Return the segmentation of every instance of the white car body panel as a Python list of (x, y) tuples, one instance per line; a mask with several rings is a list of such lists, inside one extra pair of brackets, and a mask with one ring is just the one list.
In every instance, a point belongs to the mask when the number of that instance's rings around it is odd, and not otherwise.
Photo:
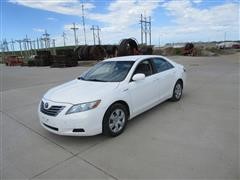
[[(186, 74), (183, 66), (161, 56), (150, 56), (147, 55), (143, 56), (131, 56), (119, 57), (106, 60), (107, 61), (126, 61), (133, 60), (135, 62), (125, 79), (121, 82), (97, 82), (80, 80), (76, 79), (51, 89), (44, 95), (42, 101), (49, 104), (49, 106), (65, 106), (65, 108), (55, 117), (44, 114), (41, 109), (39, 104), (38, 113), (41, 125), (50, 132), (61, 135), (80, 136), (89, 136), (102, 133), (102, 122), (105, 113), (110, 106), (117, 101), (123, 101), (128, 104), (130, 115), (129, 119), (130, 119), (147, 110), (168, 99), (172, 96), (174, 85), (178, 79), (182, 79), (185, 88)], [(163, 58), (172, 64), (174, 68), (148, 76), (145, 79), (137, 81), (131, 81), (132, 76), (137, 65), (143, 60), (156, 57)], [(101, 100), (101, 102), (97, 108), (82, 112), (70, 114), (66, 114), (66, 113), (72, 105), (95, 101), (97, 100)], [(73, 132), (73, 129), (84, 129), (84, 132)], [(46, 126), (59, 128), (57, 131)]]

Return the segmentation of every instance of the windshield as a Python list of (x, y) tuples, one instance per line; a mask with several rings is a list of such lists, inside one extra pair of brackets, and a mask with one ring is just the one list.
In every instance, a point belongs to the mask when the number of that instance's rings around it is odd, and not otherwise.
[(94, 66), (88, 71), (82, 75), (79, 79), (89, 81), (109, 82), (119, 82), (124, 80), (128, 73), (134, 63), (133, 61), (104, 61), (99, 63)]

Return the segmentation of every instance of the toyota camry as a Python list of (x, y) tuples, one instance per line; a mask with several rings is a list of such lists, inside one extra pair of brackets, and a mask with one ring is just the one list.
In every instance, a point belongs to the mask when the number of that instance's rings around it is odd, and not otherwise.
[(61, 135), (78, 136), (89, 136), (102, 133), (109, 136), (116, 136), (122, 133), (127, 125), (127, 121), (166, 100), (178, 101), (182, 98), (183, 89), (185, 86), (186, 71), (183, 66), (163, 56), (147, 55), (141, 55), (137, 56), (126, 56), (107, 59), (97, 64), (72, 81), (66, 83), (51, 89), (44, 95), (39, 105), (38, 113), (41, 125), (50, 132)]

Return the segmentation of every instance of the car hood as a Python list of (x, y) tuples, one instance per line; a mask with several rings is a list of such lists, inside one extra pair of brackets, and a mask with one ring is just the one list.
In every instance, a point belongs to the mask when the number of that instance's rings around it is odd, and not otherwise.
[(78, 80), (74, 80), (56, 87), (51, 89), (44, 95), (44, 99), (56, 102), (66, 103), (73, 104), (78, 104), (80, 103), (94, 101), (100, 99), (105, 95), (112, 91), (114, 89), (118, 87), (119, 83), (120, 82), (98, 82), (90, 81)]

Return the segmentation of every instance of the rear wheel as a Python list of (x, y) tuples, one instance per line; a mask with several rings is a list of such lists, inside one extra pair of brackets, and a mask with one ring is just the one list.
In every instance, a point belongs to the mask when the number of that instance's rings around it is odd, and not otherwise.
[(128, 115), (126, 107), (124, 105), (117, 103), (118, 104), (113, 104), (107, 111), (105, 114), (103, 121), (103, 134), (105, 135), (114, 137), (117, 136), (123, 132), (126, 125), (128, 119)]
[(182, 95), (183, 86), (181, 81), (177, 81), (174, 87), (173, 94), (171, 100), (174, 101), (179, 101), (181, 99)]

